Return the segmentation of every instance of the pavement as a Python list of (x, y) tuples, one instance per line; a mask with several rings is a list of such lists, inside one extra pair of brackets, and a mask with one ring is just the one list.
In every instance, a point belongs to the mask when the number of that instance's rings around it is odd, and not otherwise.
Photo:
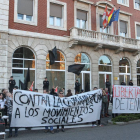
[[(129, 124), (121, 125), (116, 125), (108, 124), (108, 120), (111, 119), (111, 116), (107, 118), (102, 118), (101, 123), (103, 126), (92, 127), (91, 123), (85, 124), (76, 125), (70, 126), (66, 126), (65, 128), (65, 132), (61, 132), (61, 131), (57, 133), (56, 130), (56, 128), (54, 128), (55, 133), (54, 134), (48, 133), (44, 133), (44, 127), (36, 128), (31, 129), (33, 130), (24, 130), (20, 128), (19, 130), (18, 137), (13, 137), (8, 139), (10, 140), (126, 140), (124, 139), (131, 140), (140, 140), (140, 123)], [(110, 109), (111, 111), (111, 106)], [(9, 138), (5, 138), (7, 139)], [(8, 132), (7, 133), (8, 135)]]

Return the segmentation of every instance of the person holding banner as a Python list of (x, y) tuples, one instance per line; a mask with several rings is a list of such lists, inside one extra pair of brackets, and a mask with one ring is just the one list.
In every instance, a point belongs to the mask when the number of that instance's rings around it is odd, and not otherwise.
[[(62, 90), (59, 90), (59, 96), (60, 98), (64, 97), (63, 92)], [(65, 132), (64, 127), (64, 125), (61, 125), (61, 128), (62, 132)], [(59, 125), (57, 125), (57, 132), (59, 132)]]
[[(13, 108), (13, 97), (11, 93), (8, 93), (6, 97), (7, 105), (7, 113), (9, 117), (9, 125), (11, 125), (12, 112)], [(8, 138), (12, 137), (12, 128), (13, 127), (9, 126), (9, 134)], [(18, 135), (18, 129), (19, 128), (15, 127), (15, 133), (14, 137), (17, 137)]]
[[(44, 89), (43, 92), (45, 94), (49, 94), (49, 90), (48, 89)], [(54, 126), (50, 126), (50, 131), (53, 135), (54, 134), (53, 127)], [(48, 127), (47, 125), (45, 128), (45, 131), (43, 132), (48, 133), (49, 132)], [(53, 93), (51, 93), (53, 96), (54, 89), (53, 88), (51, 92)]]
[(80, 87), (81, 85), (78, 80), (76, 80), (75, 85), (75, 94), (79, 94), (80, 90)]
[(126, 86), (126, 82), (125, 84), (124, 79), (121, 83), (121, 85)]
[(132, 80), (130, 80), (129, 85), (129, 86), (133, 86), (133, 84)]
[(45, 80), (43, 82), (43, 90), (46, 89), (50, 90), (49, 89), (49, 80), (48, 82), (47, 77), (45, 77)]

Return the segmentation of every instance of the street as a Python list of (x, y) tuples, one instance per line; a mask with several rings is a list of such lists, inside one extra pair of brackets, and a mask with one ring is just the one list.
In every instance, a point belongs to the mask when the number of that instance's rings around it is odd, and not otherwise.
[(93, 128), (89, 126), (89, 127), (80, 128), (76, 128), (66, 129), (66, 131), (64, 132), (59, 131), (59, 133), (52, 134), (50, 133), (44, 133), (43, 130), (35, 130), (29, 131), (31, 130), (25, 131), (20, 131), (18, 137), (16, 138), (10, 138), (10, 140), (47, 140), (45, 139), (52, 140), (89, 140), (110, 140), (140, 140), (140, 123), (134, 123), (136, 124), (122, 125), (123, 126), (115, 125), (106, 125), (102, 127), (95, 127)]

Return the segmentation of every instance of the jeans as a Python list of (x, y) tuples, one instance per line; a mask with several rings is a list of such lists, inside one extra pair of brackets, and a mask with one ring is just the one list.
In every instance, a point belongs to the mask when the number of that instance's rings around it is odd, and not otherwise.
[[(12, 127), (9, 126), (9, 135), (12, 135)], [(9, 114), (9, 123), (11, 126), (11, 120), (12, 114)], [(18, 133), (18, 129), (19, 128), (15, 127), (15, 132), (16, 136)]]
[[(53, 126), (50, 126), (50, 130), (52, 131), (53, 130)], [(48, 126), (46, 126), (45, 129), (48, 130)]]
[[(108, 112), (108, 102), (106, 103), (102, 102), (102, 115), (109, 113)], [(103, 113), (103, 111), (104, 111), (104, 112)]]

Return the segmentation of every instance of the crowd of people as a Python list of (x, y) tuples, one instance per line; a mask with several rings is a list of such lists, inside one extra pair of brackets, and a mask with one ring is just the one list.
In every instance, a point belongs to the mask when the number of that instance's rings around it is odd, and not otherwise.
[[(0, 117), (0, 121), (3, 121), (2, 116), (5, 115), (9, 116), (9, 126), (8, 126), (7, 119), (4, 119), (5, 124), (5, 128), (6, 127), (9, 127), (9, 138), (13, 136), (12, 133), (12, 127), (10, 127), (11, 120), (12, 115), (13, 101), (13, 89), (18, 89), (18, 86), (17, 88), (16, 83), (12, 75), (9, 81), (9, 91), (6, 89), (2, 89), (2, 93), (0, 93), (0, 112), (1, 116)], [(101, 89), (102, 91), (102, 106), (101, 111), (100, 120), (97, 120), (99, 126), (102, 126), (101, 122), (101, 118), (107, 117), (110, 116), (108, 111), (110, 99), (111, 92), (110, 87), (111, 89), (111, 84), (107, 78), (105, 85), (106, 88), (105, 89)], [(49, 82), (47, 79), (47, 77), (45, 77), (45, 79), (43, 82), (43, 93), (45, 94), (49, 94), (55, 96), (59, 96), (60, 98), (65, 97), (69, 97), (73, 95), (70, 89), (68, 90), (66, 96), (65, 93), (65, 88), (64, 88), (57, 90), (55, 89), (58, 89), (57, 87), (50, 90), (49, 89)], [(80, 87), (81, 85), (78, 80), (76, 80), (75, 85), (75, 94), (79, 94), (84, 92), (84, 90), (81, 90), (80, 92)], [(51, 133), (54, 134), (53, 126), (50, 127), (50, 130), (49, 129), (47, 125), (44, 132), (46, 133), (50, 131)], [(15, 128), (15, 132), (14, 137), (17, 137), (18, 135), (18, 128)], [(64, 125), (62, 125), (61, 128), (62, 132), (65, 132)], [(97, 126), (96, 123), (97, 122), (92, 122), (92, 126), (94, 127)], [(130, 80), (129, 85), (133, 86), (133, 84), (132, 80)], [(57, 132), (59, 132), (59, 125), (57, 125)], [(97, 90), (99, 88), (95, 87), (94, 86), (93, 90)], [(126, 85), (123, 80), (121, 84), (122, 85)], [(37, 92), (38, 92), (38, 89), (35, 89), (32, 91)], [(114, 113), (113, 116), (111, 117), (114, 117)], [(112, 103), (112, 100), (111, 101)]]

